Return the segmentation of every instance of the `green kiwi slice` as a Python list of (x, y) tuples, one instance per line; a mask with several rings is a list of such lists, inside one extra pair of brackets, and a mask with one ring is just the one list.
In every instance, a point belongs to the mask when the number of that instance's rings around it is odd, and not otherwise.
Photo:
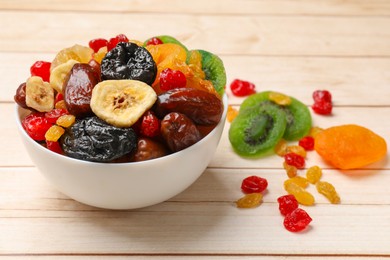
[(312, 124), (312, 120), (310, 112), (307, 106), (295, 98), (291, 97), (291, 104), (283, 106), (275, 103), (269, 100), (269, 94), (272, 91), (265, 91), (254, 94), (250, 96), (241, 104), (240, 109), (244, 109), (248, 107), (257, 106), (261, 104), (265, 101), (269, 101), (276, 107), (277, 107), (285, 112), (285, 116), (287, 120), (287, 126), (283, 138), (290, 141), (295, 141), (300, 139), (308, 134), (311, 128)]
[[(194, 50), (197, 51), (201, 54), (202, 60), (202, 69), (205, 73), (206, 77), (206, 79), (211, 81), (215, 89), (220, 96), (223, 96), (225, 90), (226, 82), (226, 73), (224, 65), (222, 60), (216, 55), (207, 51), (203, 50)], [(191, 55), (187, 55), (188, 58)]]
[(286, 128), (287, 123), (285, 114), (282, 110), (266, 101), (262, 105), (258, 105), (250, 107), (246, 107), (245, 109), (240, 109), (238, 116), (232, 121), (229, 131), (229, 140), (235, 152), (244, 157), (253, 157), (253, 158), (265, 156), (273, 153), (274, 148), (283, 136)]
[[(161, 35), (159, 36), (154, 36), (159, 39), (164, 43), (171, 43), (176, 44), (180, 46), (185, 49), (188, 54), (188, 50), (187, 47), (178, 40), (175, 38), (171, 36), (167, 35)], [(154, 37), (153, 37), (148, 39), (144, 42), (144, 46), (146, 46), (147, 42)]]

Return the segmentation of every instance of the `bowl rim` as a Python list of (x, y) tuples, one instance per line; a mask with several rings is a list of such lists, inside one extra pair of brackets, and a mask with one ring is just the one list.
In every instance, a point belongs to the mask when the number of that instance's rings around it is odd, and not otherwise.
[(98, 166), (101, 165), (115, 167), (121, 167), (129, 165), (139, 165), (146, 164), (181, 156), (182, 152), (187, 151), (189, 152), (202, 144), (210, 139), (218, 129), (223, 124), (225, 124), (228, 107), (228, 97), (226, 91), (222, 97), (223, 108), (223, 112), (220, 120), (213, 130), (211, 131), (198, 142), (178, 152), (173, 153), (154, 159), (136, 162), (120, 162), (114, 163), (106, 162), (95, 162), (78, 159), (70, 157), (65, 155), (59, 154), (49, 150), (30, 137), (23, 128), (21, 123), (19, 110), (24, 109), (15, 103), (15, 117), (18, 129), (21, 134), (33, 144), (33, 146), (42, 151), (51, 153), (51, 156), (55, 156), (62, 160), (69, 160), (72, 162), (88, 165)]

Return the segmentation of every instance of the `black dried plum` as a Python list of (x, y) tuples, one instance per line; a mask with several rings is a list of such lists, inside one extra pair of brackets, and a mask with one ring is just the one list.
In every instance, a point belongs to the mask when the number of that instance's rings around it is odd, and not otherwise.
[(129, 79), (142, 81), (150, 85), (154, 82), (157, 72), (157, 67), (150, 53), (146, 49), (135, 44), (130, 42), (122, 42), (117, 44), (117, 46), (108, 52), (101, 62), (101, 72), (102, 80), (117, 79)]
[(64, 152), (67, 156), (78, 159), (97, 162), (107, 162), (118, 158), (135, 150), (137, 145), (137, 136), (132, 128), (118, 128), (108, 124), (96, 117), (88, 117), (86, 118), (77, 120), (73, 126), (67, 129), (61, 140), (61, 144)]

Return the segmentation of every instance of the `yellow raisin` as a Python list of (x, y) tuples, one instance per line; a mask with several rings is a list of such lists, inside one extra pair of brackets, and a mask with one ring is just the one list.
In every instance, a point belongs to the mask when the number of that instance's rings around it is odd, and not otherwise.
[(58, 101), (55, 105), (55, 108), (58, 109), (67, 109), (66, 106), (65, 101), (63, 100)]
[(93, 59), (97, 61), (100, 65), (103, 58), (104, 58), (108, 51), (107, 52), (107, 47), (103, 47), (99, 49), (98, 52), (94, 53), (93, 55)]
[(56, 124), (65, 128), (67, 128), (74, 124), (75, 120), (76, 119), (74, 115), (65, 115), (61, 116), (57, 119)]
[(281, 93), (275, 92), (270, 92), (268, 96), (269, 100), (270, 100), (279, 105), (283, 106), (290, 105), (291, 103), (291, 98), (288, 96)]
[(65, 131), (62, 127), (55, 125), (54, 125), (50, 127), (45, 134), (45, 139), (48, 141), (56, 142), (64, 133)]
[(276, 146), (274, 148), (275, 153), (280, 156), (282, 157), (287, 153), (287, 149), (288, 145), (286, 140), (282, 139), (276, 144)]
[(251, 194), (247, 194), (243, 197), (236, 201), (236, 204), (238, 208), (251, 208), (256, 207), (261, 204), (262, 200), (262, 193), (249, 193)]
[(320, 179), (322, 175), (322, 169), (318, 166), (311, 166), (306, 172), (306, 177), (308, 181), (312, 184), (313, 184), (317, 183)]
[(310, 129), (309, 136), (313, 137), (314, 138), (315, 138), (317, 134), (323, 131), (325, 129), (316, 126), (314, 127), (313, 127)]
[(340, 202), (340, 198), (333, 185), (327, 182), (319, 181), (318, 181), (316, 185), (317, 191), (321, 194), (325, 196), (332, 204), (339, 204)]
[(297, 168), (294, 166), (290, 165), (285, 162), (283, 162), (283, 166), (286, 171), (287, 176), (290, 178), (295, 177), (297, 174)]
[(290, 145), (292, 146), (287, 146), (287, 153), (294, 153), (299, 155), (304, 158), (306, 157), (306, 150), (302, 147), (298, 145)]
[(303, 205), (309, 206), (314, 205), (315, 201), (314, 197), (308, 192), (297, 184), (293, 182), (285, 182), (284, 185), (284, 189), (290, 194), (294, 195), (298, 202)]
[(230, 124), (234, 119), (235, 119), (238, 114), (238, 110), (229, 105), (228, 108), (227, 115), (227, 119)]
[(287, 181), (288, 182), (292, 182), (303, 188), (307, 188), (309, 185), (309, 181), (305, 178), (300, 176), (296, 176), (291, 178), (290, 178), (285, 181), (285, 185)]

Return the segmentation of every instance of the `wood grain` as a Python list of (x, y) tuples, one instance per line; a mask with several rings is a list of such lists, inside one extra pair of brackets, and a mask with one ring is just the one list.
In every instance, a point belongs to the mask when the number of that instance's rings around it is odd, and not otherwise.
[[(387, 43), (390, 41), (390, 18), (378, 16), (372, 17), (359, 16), (355, 17), (292, 16), (248, 16), (242, 15), (232, 16), (167, 14), (89, 13), (65, 12), (55, 13), (44, 11), (35, 12), (21, 11), (0, 11), (0, 16), (4, 24), (14, 24), (17, 16), (18, 26), (6, 27), (1, 27), (0, 32), (3, 38), (0, 44), (0, 51), (19, 52), (40, 52), (44, 51), (57, 52), (61, 49), (76, 44), (87, 44), (90, 39), (101, 37), (109, 38), (119, 33), (124, 33), (135, 39), (145, 40), (152, 36), (164, 34), (174, 35), (185, 44), (194, 49), (205, 49), (218, 54), (241, 55), (313, 56), (390, 56), (390, 51)], [(230, 26), (228, 32), (225, 30), (226, 25)]]
[[(0, 0), (0, 7), (0, 113), (0, 259), (151, 259), (197, 259), (201, 257), (208, 259), (362, 259), (366, 260), (390, 258), (390, 194), (387, 190), (390, 179), (390, 163), (388, 155), (381, 161), (358, 170), (340, 171), (328, 165), (314, 152), (308, 152), (307, 166), (318, 165), (324, 168), (323, 180), (332, 182), (341, 196), (341, 205), (332, 205), (310, 185), (308, 189), (316, 199), (316, 205), (311, 207), (302, 206), (313, 218), (310, 228), (302, 233), (294, 234), (284, 230), (276, 199), (285, 193), (282, 186), (286, 176), (282, 168), (282, 158), (275, 156), (252, 160), (241, 158), (232, 151), (228, 138), (229, 122), (225, 127), (218, 149), (208, 168), (194, 184), (182, 193), (163, 203), (142, 209), (123, 211), (102, 210), (79, 203), (57, 191), (39, 172), (27, 154), (18, 135), (13, 97), (16, 87), (29, 77), (29, 68), (35, 60), (52, 60), (56, 52), (77, 43), (87, 45), (90, 39), (100, 37), (108, 38), (120, 33), (126, 33), (130, 38), (142, 40), (161, 34), (173, 35), (191, 49), (205, 49), (220, 55), (225, 65), (229, 84), (233, 79), (238, 78), (255, 82), (257, 91), (270, 90), (279, 91), (296, 97), (308, 106), (312, 104), (311, 93), (317, 89), (329, 89), (333, 96), (334, 108), (332, 117), (312, 114), (313, 124), (324, 128), (339, 124), (354, 123), (370, 128), (390, 142), (390, 87), (390, 2), (382, 0), (317, 0), (201, 0), (195, 1), (169, 0), (163, 1), (77, 0)], [(251, 175), (257, 175), (267, 178), (269, 185), (260, 207), (243, 211), (235, 207), (235, 201), (244, 194), (239, 190), (242, 179)], [(228, 88), (229, 103), (237, 109), (244, 98), (234, 97)], [(299, 174), (306, 175), (303, 169)]]

